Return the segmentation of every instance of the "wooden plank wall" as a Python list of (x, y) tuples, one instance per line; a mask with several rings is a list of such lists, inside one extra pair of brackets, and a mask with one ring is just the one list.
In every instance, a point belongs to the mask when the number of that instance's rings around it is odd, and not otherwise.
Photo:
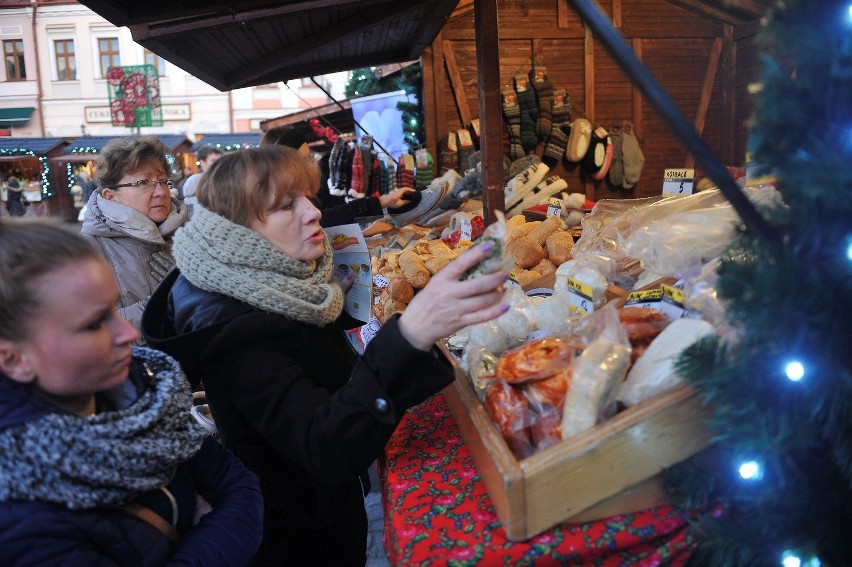
[[(597, 125), (609, 127), (626, 119), (634, 121), (646, 160), (640, 183), (631, 191), (612, 187), (607, 180), (593, 181), (577, 165), (564, 161), (551, 172), (566, 178), (571, 192), (581, 192), (592, 198), (636, 198), (660, 194), (664, 168), (682, 167), (691, 160), (686, 151), (628, 80), (600, 42), (594, 39), (565, 0), (498, 0), (500, 77), (502, 85), (511, 85), (515, 73), (528, 73), (534, 60), (545, 66), (553, 88), (566, 88), (576, 109), (571, 118), (584, 115)], [(641, 59), (669, 93), (691, 123), (703, 113), (703, 137), (724, 164), (743, 165), (747, 133), (744, 124), (750, 112), (747, 84), (757, 80), (756, 56), (753, 47), (753, 32), (737, 35), (733, 27), (663, 0), (600, 0), (601, 8), (610, 16)], [(467, 116), (478, 117), (478, 92), (473, 8), (460, 5), (455, 17), (449, 20), (424, 57), (424, 97), (431, 100), (427, 108), (428, 145), (434, 156), (438, 156), (440, 136), (466, 125)], [(703, 96), (706, 108), (699, 108), (706, 80), (711, 90)], [(736, 57), (740, 44), (746, 44), (747, 57)], [(717, 58), (713, 57), (715, 42)]]

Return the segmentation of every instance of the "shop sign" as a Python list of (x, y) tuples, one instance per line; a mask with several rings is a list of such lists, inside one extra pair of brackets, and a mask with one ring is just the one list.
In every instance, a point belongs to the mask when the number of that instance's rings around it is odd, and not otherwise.
[[(162, 106), (162, 117), (164, 121), (186, 121), (191, 120), (191, 104), (168, 104)], [(89, 123), (107, 123), (111, 122), (111, 114), (109, 105), (100, 107), (85, 107), (85, 120)]]

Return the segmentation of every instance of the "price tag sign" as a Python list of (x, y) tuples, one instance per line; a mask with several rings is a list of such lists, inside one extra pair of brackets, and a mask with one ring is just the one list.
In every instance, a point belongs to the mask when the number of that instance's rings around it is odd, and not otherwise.
[(632, 292), (628, 295), (624, 305), (626, 306), (643, 307), (662, 311), (662, 302), (663, 292), (660, 288), (656, 289), (636, 291)]
[(473, 241), (472, 233), (473, 235), (473, 226), (470, 218), (466, 216), (461, 217), (460, 214), (459, 224), (460, 240), (464, 240)]
[(454, 152), (458, 151), (458, 144), (457, 137), (455, 131), (450, 131), (448, 134), (447, 147), (449, 151)]
[(566, 277), (567, 291), (568, 291), (569, 311), (576, 315), (581, 316), (594, 312), (594, 306), (592, 297), (593, 293), (591, 286), (583, 283), (571, 278)]
[(474, 145), (470, 132), (466, 129), (458, 129), (457, 133), (460, 145), (463, 148), (473, 147)]
[(415, 157), (416, 167), (419, 169), (428, 168), (428, 149), (422, 148), (415, 151)]
[(406, 170), (411, 171), (415, 170), (415, 165), (414, 158), (411, 154), (405, 153), (407, 154), (403, 154), (403, 162)]
[(685, 316), (686, 311), (683, 304), (683, 294), (682, 290), (675, 287), (663, 284), (661, 288), (662, 296), (661, 301), (662, 311), (668, 315), (673, 320), (681, 318)]
[(561, 213), (563, 205), (563, 200), (556, 198), (550, 198), (548, 201), (548, 206), (546, 214), (548, 217), (553, 216), (561, 216)]
[(664, 173), (664, 177), (662, 193), (665, 194), (691, 195), (693, 193), (694, 179), (694, 169), (666, 169)]
[(471, 121), (471, 125), (474, 131), (474, 133), (478, 138), (480, 135), (480, 120), (477, 118)]
[(386, 288), (389, 284), (389, 280), (384, 276), (380, 274), (374, 275), (373, 281), (374, 285), (378, 288)]

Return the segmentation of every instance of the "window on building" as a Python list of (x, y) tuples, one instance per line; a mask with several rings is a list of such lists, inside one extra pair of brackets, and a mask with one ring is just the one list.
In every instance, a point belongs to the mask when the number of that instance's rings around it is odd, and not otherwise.
[(118, 38), (99, 38), (97, 41), (100, 64), (101, 78), (105, 78), (109, 67), (120, 66), (119, 47)]
[(23, 40), (3, 40), (3, 47), (6, 69), (6, 77), (8, 81), (22, 80), (26, 79), (26, 74), (23, 49)]
[(76, 62), (74, 40), (54, 40), (55, 54), (55, 62), (56, 66), (57, 80), (64, 81), (76, 80)]
[(156, 68), (158, 76), (165, 76), (166, 65), (166, 61), (161, 57), (154, 53), (146, 49), (144, 51), (144, 58), (145, 64), (154, 66)]

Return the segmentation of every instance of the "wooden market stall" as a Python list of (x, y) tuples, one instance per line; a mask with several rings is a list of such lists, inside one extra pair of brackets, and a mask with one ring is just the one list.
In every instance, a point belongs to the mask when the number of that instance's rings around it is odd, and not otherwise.
[(71, 199), (62, 190), (62, 174), (55, 169), (51, 162), (55, 157), (63, 153), (69, 142), (64, 138), (22, 138), (0, 137), (0, 170), (4, 175), (15, 174), (26, 185), (29, 181), (34, 189), (27, 189), (31, 195), (30, 200), (35, 202), (39, 216), (60, 215)]

